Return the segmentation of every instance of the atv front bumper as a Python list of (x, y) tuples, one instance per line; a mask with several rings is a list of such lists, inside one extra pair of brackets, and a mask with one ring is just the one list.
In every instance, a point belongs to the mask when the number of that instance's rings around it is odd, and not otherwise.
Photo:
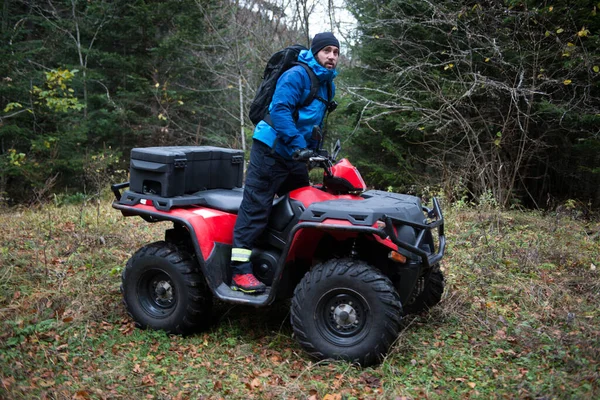
[[(437, 198), (433, 198), (433, 210), (423, 206), (423, 211), (426, 212), (429, 219), (433, 219), (433, 221), (428, 223), (418, 223), (411, 221), (401, 219), (386, 215), (382, 218), (385, 223), (384, 231), (393, 243), (399, 247), (417, 255), (421, 257), (424, 267), (428, 268), (440, 262), (445, 252), (446, 242), (444, 231), (444, 218)], [(413, 227), (417, 233), (416, 242), (412, 245), (399, 239), (394, 226), (403, 225)], [(430, 232), (437, 228), (438, 236), (438, 250), (434, 253), (423, 250), (426, 232)]]

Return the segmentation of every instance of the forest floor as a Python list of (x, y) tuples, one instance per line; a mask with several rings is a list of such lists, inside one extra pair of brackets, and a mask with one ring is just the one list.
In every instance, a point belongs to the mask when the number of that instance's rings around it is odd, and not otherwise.
[(283, 303), (262, 309), (216, 303), (214, 311), (216, 322), (208, 331), (185, 337), (137, 329), (128, 317), (121, 302), (120, 273), (127, 259), (142, 245), (162, 239), (165, 224), (149, 224), (138, 218), (125, 218), (110, 206), (110, 198), (97, 203), (9, 209), (0, 214), (0, 398), (22, 399), (102, 399), (106, 398), (147, 399), (413, 399), (516, 398), (539, 399), (569, 398), (600, 398), (600, 222), (580, 219), (568, 214), (445, 206), (448, 250), (442, 266), (447, 282), (443, 301), (427, 314), (405, 317), (403, 331), (384, 362), (376, 367), (362, 368), (343, 362), (318, 363), (308, 357), (293, 339), (287, 304)]

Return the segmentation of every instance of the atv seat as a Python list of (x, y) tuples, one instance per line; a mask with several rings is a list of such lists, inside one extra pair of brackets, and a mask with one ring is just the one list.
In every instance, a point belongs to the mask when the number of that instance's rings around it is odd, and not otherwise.
[[(223, 211), (225, 212), (237, 214), (243, 197), (243, 188), (236, 188), (232, 189), (214, 189), (201, 191), (197, 192), (192, 195), (198, 200), (195, 204)], [(280, 209), (276, 206), (287, 196), (283, 196), (274, 199), (273, 204), (275, 210)], [(284, 202), (283, 204), (288, 204)]]
[(195, 204), (223, 211), (225, 212), (237, 214), (243, 197), (243, 188), (235, 188), (233, 189), (215, 189), (200, 191), (193, 194), (198, 200)]

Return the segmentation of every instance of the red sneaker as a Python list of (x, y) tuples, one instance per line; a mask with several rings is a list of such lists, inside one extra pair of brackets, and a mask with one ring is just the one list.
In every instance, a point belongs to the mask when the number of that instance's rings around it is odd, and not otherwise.
[(266, 285), (260, 282), (253, 274), (250, 273), (246, 274), (240, 274), (232, 276), (232, 283), (231, 288), (234, 290), (238, 290), (247, 293), (257, 294), (262, 293), (266, 290)]

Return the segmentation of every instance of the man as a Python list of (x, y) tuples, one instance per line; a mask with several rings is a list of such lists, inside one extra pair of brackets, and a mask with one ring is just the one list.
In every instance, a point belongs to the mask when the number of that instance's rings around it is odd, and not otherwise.
[(277, 83), (269, 109), (269, 123), (261, 120), (255, 128), (244, 192), (234, 231), (233, 245), (231, 261), (232, 275), (232, 289), (257, 294), (265, 291), (266, 286), (253, 275), (250, 254), (256, 240), (264, 230), (267, 224), (275, 194), (282, 195), (298, 188), (309, 185), (307, 164), (293, 159), (305, 155), (318, 147), (318, 140), (313, 137), (313, 128), (322, 126), (328, 105), (335, 93), (333, 80), (337, 74), (336, 70), (339, 54), (339, 42), (331, 32), (318, 33), (313, 39), (310, 50), (301, 51), (297, 61), (307, 64), (318, 78), (320, 83), (317, 98), (305, 107), (301, 107), (310, 92), (311, 82), (309, 75), (303, 66), (294, 66), (282, 74)]

